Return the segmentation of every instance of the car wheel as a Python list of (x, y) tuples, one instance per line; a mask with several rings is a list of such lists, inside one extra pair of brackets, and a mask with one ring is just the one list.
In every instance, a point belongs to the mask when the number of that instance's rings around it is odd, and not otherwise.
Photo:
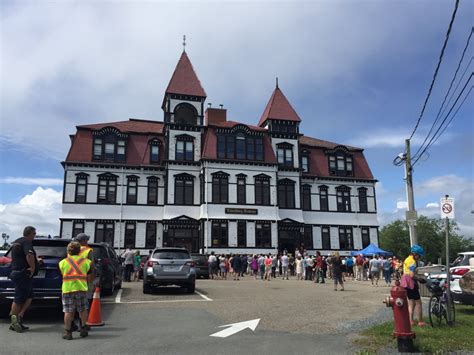
[(113, 295), (115, 290), (115, 277), (112, 281), (111, 288), (105, 289), (103, 291), (104, 295), (109, 296)]
[(152, 292), (151, 286), (145, 283), (143, 283), (143, 293), (146, 294), (151, 294)]
[(118, 290), (122, 288), (122, 281), (121, 279), (116, 287), (117, 291)]
[(195, 283), (188, 285), (187, 288), (187, 292), (191, 294), (195, 292)]

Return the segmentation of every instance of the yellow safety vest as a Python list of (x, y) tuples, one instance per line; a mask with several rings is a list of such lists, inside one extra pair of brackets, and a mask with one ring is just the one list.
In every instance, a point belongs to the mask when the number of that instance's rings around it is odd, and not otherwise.
[(59, 263), (60, 270), (63, 277), (62, 289), (62, 293), (69, 293), (82, 291), (87, 293), (88, 289), (87, 278), (87, 274), (90, 269), (91, 260), (83, 258), (78, 255), (73, 256), (69, 255)]
[(91, 247), (87, 246), (81, 246), (81, 250), (79, 254), (79, 256), (85, 259), (87, 259), (88, 258), (90, 253), (93, 249)]

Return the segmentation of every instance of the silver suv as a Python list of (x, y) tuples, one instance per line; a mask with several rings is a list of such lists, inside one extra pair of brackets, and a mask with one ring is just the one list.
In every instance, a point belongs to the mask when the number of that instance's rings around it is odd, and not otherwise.
[(176, 285), (187, 288), (188, 293), (194, 293), (196, 278), (195, 264), (188, 251), (183, 248), (156, 248), (144, 266), (143, 294), (151, 294), (153, 287), (172, 285)]

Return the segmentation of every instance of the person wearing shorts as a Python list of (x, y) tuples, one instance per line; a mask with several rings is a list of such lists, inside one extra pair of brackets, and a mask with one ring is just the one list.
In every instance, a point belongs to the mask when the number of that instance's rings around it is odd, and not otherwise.
[(10, 313), (11, 320), (10, 329), (20, 333), (30, 328), (23, 324), (23, 318), (26, 311), (31, 304), (33, 297), (33, 291), (32, 278), (37, 272), (39, 268), (39, 264), (37, 260), (35, 251), (32, 244), (36, 234), (36, 229), (30, 225), (24, 228), (23, 237), (16, 240), (12, 245), (11, 252), (12, 262), (11, 264), (12, 270), (9, 276), (13, 283), (15, 288), (14, 298)]
[(425, 326), (422, 315), (422, 306), (418, 283), (415, 279), (416, 268), (420, 259), (424, 254), (424, 249), (418, 245), (413, 245), (411, 248), (411, 254), (403, 261), (403, 274), (401, 280), (401, 287), (404, 287), (407, 293), (408, 303), (408, 307), (411, 324), (415, 325), (415, 314), (418, 321), (418, 326)]
[(64, 323), (65, 327), (63, 335), (63, 339), (68, 340), (72, 340), (72, 330), (71, 328), (76, 310), (79, 314), (81, 321), (80, 337), (84, 337), (88, 336), (88, 332), (86, 326), (89, 304), (87, 295), (88, 287), (88, 282), (93, 276), (91, 273), (91, 260), (84, 258), (79, 255), (81, 251), (81, 245), (76, 240), (67, 245), (67, 257), (59, 262), (59, 268), (63, 277), (62, 290), (62, 300), (64, 316)]

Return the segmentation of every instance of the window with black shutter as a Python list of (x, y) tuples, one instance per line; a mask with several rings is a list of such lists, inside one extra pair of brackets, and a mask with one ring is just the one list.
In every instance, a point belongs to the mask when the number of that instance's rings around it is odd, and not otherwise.
[(352, 227), (339, 227), (339, 245), (341, 250), (349, 250), (353, 249), (353, 242)]
[(132, 175), (128, 176), (127, 177), (127, 204), (136, 204), (137, 202), (138, 181), (138, 176)]
[(156, 246), (156, 242), (157, 238), (156, 236), (157, 226), (156, 222), (148, 222), (146, 225), (145, 247), (145, 248), (150, 249), (154, 249)]
[(107, 204), (112, 204), (116, 203), (117, 176), (109, 173), (99, 175), (98, 197), (97, 200), (98, 203)]
[(228, 174), (220, 172), (212, 174), (212, 199), (213, 203), (220, 204), (228, 203)]
[(212, 241), (212, 247), (228, 247), (228, 226), (227, 222), (213, 222), (212, 225), (212, 237), (211, 235)]
[(135, 248), (136, 244), (136, 227), (135, 223), (126, 223), (125, 230), (125, 244), (124, 242), (125, 247), (128, 247)]
[(255, 246), (258, 248), (271, 248), (271, 225), (272, 224), (268, 223), (257, 222), (255, 226)]
[(302, 209), (308, 211), (309, 211), (312, 209), (311, 204), (311, 186), (309, 185), (303, 185), (302, 190)]
[(359, 212), (366, 213), (368, 212), (367, 193), (367, 188), (362, 187), (358, 189), (359, 208)]
[(337, 210), (340, 212), (350, 212), (351, 210), (351, 203), (350, 188), (346, 186), (340, 186), (336, 188), (337, 202)]
[(237, 203), (240, 204), (246, 204), (246, 180), (245, 176), (238, 176), (237, 179)]
[(330, 227), (324, 227), (324, 225), (321, 229), (322, 237), (322, 249), (326, 250), (330, 250), (331, 248)]
[(270, 205), (270, 177), (262, 174), (255, 177), (255, 204), (258, 205)]
[(110, 246), (114, 247), (114, 223), (112, 222), (98, 222), (100, 221), (96, 222), (96, 226), (94, 242), (97, 243), (106, 243)]
[(362, 243), (362, 247), (364, 248), (368, 247), (370, 243), (370, 239), (369, 228), (367, 227), (362, 227), (361, 230)]
[(157, 205), (158, 203), (158, 178), (154, 177), (149, 177), (148, 179), (147, 194), (147, 204), (150, 205)]
[(75, 202), (77, 203), (86, 203), (87, 199), (87, 188), (88, 174), (82, 173), (80, 173), (76, 175), (76, 181)]
[(328, 187), (323, 185), (319, 187), (320, 206), (320, 210), (323, 211), (327, 211), (329, 210), (328, 205)]
[(238, 221), (237, 224), (237, 246), (240, 247), (245, 247), (247, 246), (246, 235), (246, 221)]
[(194, 176), (185, 173), (183, 174), (175, 175), (175, 204), (182, 205), (193, 205), (194, 201)]
[(282, 179), (284, 180), (279, 180), (278, 185), (278, 204), (280, 208), (295, 208), (295, 181), (288, 179)]

